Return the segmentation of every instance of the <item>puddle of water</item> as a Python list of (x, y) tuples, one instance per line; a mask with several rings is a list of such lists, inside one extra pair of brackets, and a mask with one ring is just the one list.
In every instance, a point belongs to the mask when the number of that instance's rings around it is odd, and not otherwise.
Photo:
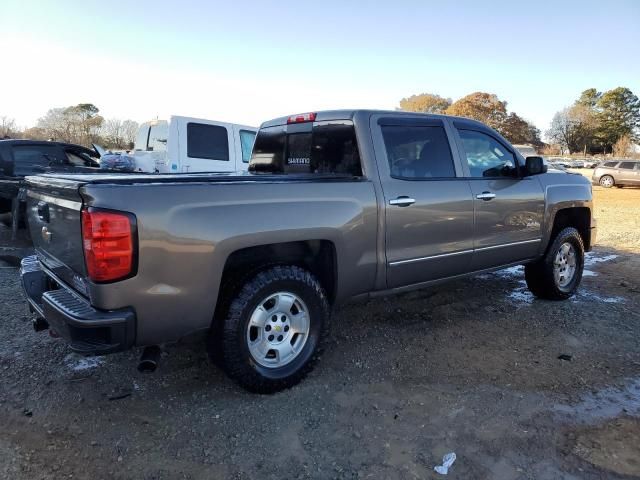
[(102, 365), (105, 361), (104, 357), (97, 356), (91, 357), (84, 357), (77, 354), (70, 354), (65, 357), (64, 361), (67, 367), (74, 371), (80, 371), (92, 369)]
[(633, 416), (640, 416), (640, 378), (631, 379), (623, 388), (609, 387), (593, 393), (589, 393), (584, 396), (580, 402), (574, 405), (559, 404), (554, 406), (554, 410), (559, 412), (577, 417), (578, 421), (589, 423), (609, 418), (614, 418), (622, 414)]

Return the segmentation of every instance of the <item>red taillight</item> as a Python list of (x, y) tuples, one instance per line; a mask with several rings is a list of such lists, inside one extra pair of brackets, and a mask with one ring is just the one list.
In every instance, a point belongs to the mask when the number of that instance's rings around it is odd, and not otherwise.
[(133, 273), (134, 263), (134, 240), (132, 215), (123, 213), (91, 209), (82, 209), (82, 225), (83, 247), (87, 271), (91, 280), (98, 282), (112, 281), (126, 277)]
[(299, 123), (311, 122), (315, 121), (316, 117), (316, 113), (305, 113), (303, 114), (294, 115), (289, 117), (288, 118), (287, 122), (288, 124)]

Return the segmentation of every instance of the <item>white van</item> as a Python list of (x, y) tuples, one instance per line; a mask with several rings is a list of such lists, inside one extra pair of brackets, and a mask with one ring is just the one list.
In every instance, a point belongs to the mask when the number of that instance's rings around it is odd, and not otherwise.
[(247, 170), (257, 128), (241, 125), (181, 116), (171, 116), (169, 120), (156, 120), (143, 123), (137, 133), (134, 150), (129, 156), (135, 159), (135, 171), (165, 173), (210, 172), (230, 172)]

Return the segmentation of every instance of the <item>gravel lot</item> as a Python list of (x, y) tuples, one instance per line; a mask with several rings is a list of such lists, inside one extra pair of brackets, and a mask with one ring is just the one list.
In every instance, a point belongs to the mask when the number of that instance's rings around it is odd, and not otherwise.
[[(72, 354), (62, 342), (31, 329), (10, 256), (0, 264), (0, 479), (75, 479), (360, 478), (408, 479), (441, 478), (433, 469), (449, 451), (458, 455), (446, 478), (555, 479), (638, 478), (640, 470), (640, 189), (605, 190), (594, 188), (600, 229), (598, 246), (589, 257), (586, 275), (578, 296), (561, 303), (534, 300), (523, 285), (522, 269), (511, 269), (405, 295), (345, 306), (335, 314), (329, 346), (314, 372), (299, 387), (271, 396), (251, 395), (238, 388), (206, 360), (203, 346), (197, 341), (165, 348), (161, 368), (151, 376), (135, 371), (139, 351), (89, 359)], [(0, 227), (0, 255), (10, 253), (6, 229)]]

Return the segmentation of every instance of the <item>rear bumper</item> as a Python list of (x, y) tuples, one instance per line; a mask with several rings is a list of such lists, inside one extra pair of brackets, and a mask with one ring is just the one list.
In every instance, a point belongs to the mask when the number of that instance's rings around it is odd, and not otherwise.
[(61, 283), (42, 268), (36, 256), (23, 258), (21, 265), (21, 282), (31, 311), (45, 320), (49, 327), (68, 342), (74, 351), (87, 354), (105, 354), (126, 350), (134, 345), (135, 337), (135, 312), (130, 308), (107, 311), (96, 309), (86, 300)]

